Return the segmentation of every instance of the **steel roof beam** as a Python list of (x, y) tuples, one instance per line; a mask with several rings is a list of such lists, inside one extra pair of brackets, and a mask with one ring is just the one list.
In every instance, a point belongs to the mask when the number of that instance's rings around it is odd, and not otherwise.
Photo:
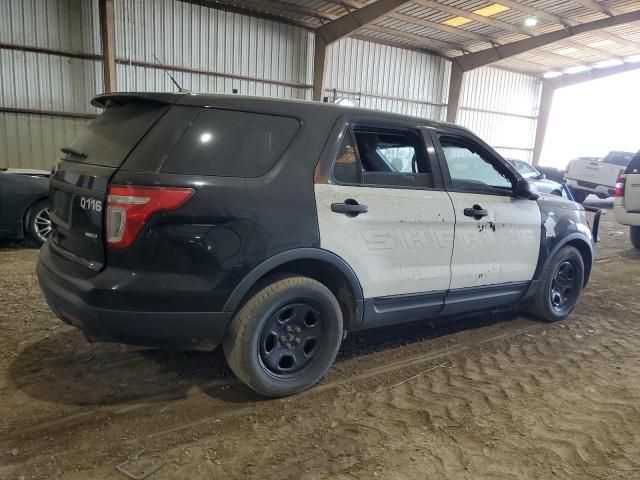
[(526, 39), (506, 44), (489, 49), (457, 57), (453, 60), (458, 63), (462, 69), (466, 71), (485, 66), (512, 56), (520, 54), (579, 34), (601, 29), (617, 25), (636, 21), (640, 21), (640, 11), (636, 11), (602, 19), (577, 25), (569, 29), (565, 29), (547, 33)]
[(433, 46), (437, 50), (453, 50), (466, 51), (460, 45), (420, 35), (374, 24), (364, 26), (363, 29), (371, 30), (386, 34), (409, 39), (421, 43), (426, 47)]
[(562, 75), (562, 76), (550, 79), (545, 79), (545, 81), (555, 88), (561, 88), (599, 79), (618, 74), (640, 69), (640, 62), (635, 62), (599, 69), (593, 69), (584, 72), (568, 75)]
[(385, 15), (406, 3), (406, 0), (379, 0), (357, 10), (351, 11), (344, 15), (316, 29), (316, 35), (320, 36), (328, 45), (355, 32), (366, 25)]

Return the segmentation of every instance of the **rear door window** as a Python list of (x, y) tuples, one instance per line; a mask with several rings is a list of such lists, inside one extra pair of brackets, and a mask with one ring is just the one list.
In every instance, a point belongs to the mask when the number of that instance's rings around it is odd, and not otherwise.
[(256, 177), (267, 172), (282, 155), (300, 128), (300, 122), (295, 118), (247, 112), (217, 109), (204, 109), (197, 117), (192, 125), (182, 138), (163, 167), (162, 172), (169, 173), (219, 176)]
[(349, 184), (361, 184), (367, 186), (393, 186), (411, 188), (434, 188), (434, 178), (431, 171), (431, 166), (418, 130), (409, 129), (399, 129), (372, 127), (357, 125), (352, 129), (347, 129), (340, 149), (333, 168), (333, 177), (338, 183)]

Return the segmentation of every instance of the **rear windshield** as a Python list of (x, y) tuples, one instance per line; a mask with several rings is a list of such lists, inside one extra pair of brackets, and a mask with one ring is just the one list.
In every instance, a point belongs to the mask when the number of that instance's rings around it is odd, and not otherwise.
[(625, 173), (630, 174), (636, 174), (640, 173), (640, 151), (638, 151), (633, 158), (627, 167)]
[(283, 154), (300, 127), (300, 122), (295, 118), (220, 109), (204, 109), (197, 117), (192, 125), (181, 139), (162, 169), (163, 173), (248, 177), (257, 177), (267, 172)]
[(87, 155), (69, 155), (66, 160), (108, 167), (118, 167), (142, 137), (155, 122), (166, 110), (169, 106), (153, 103), (131, 103), (109, 108), (95, 119), (84, 129), (70, 146), (76, 152)]

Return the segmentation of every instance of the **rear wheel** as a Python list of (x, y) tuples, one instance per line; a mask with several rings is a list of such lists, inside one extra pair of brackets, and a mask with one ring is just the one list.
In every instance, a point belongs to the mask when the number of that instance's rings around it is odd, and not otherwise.
[(572, 189), (572, 194), (575, 201), (579, 203), (583, 203), (589, 195), (589, 193), (582, 190), (578, 190)]
[(230, 367), (239, 379), (255, 391), (266, 396), (281, 397), (301, 392), (311, 387), (321, 380), (334, 361), (340, 345), (343, 327), (341, 310), (335, 297), (324, 285), (308, 277), (288, 276), (268, 283), (251, 297), (238, 312), (233, 319), (223, 343), (224, 352)]
[(640, 226), (631, 226), (630, 229), (630, 235), (631, 241), (633, 245), (636, 249), (640, 249)]
[(35, 245), (40, 246), (46, 241), (51, 231), (51, 221), (49, 213), (49, 200), (42, 200), (35, 203), (29, 210), (27, 225), (27, 233), (30, 241), (34, 243)]
[(529, 307), (528, 312), (542, 319), (552, 322), (562, 320), (572, 312), (580, 296), (584, 281), (584, 261), (579, 251), (575, 247), (567, 246), (559, 250), (547, 265), (541, 275), (539, 287)]

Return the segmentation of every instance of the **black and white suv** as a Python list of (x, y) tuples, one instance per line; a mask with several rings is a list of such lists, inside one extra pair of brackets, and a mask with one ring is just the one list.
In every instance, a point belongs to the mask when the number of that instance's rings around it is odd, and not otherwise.
[(571, 313), (590, 274), (594, 258), (593, 239), (582, 206), (554, 195), (539, 196), (515, 169), (472, 133), (457, 126), (384, 113), (316, 103), (233, 96), (178, 94), (115, 94), (96, 97), (92, 104), (106, 109), (65, 152), (51, 174), (52, 236), (41, 252), (37, 273), (49, 305), (62, 320), (81, 329), (89, 340), (181, 348), (213, 349), (222, 343), (230, 367), (249, 387), (268, 396), (284, 396), (305, 390), (319, 381), (333, 363), (345, 332), (404, 322), (508, 306), (520, 307), (546, 320), (557, 321)]

